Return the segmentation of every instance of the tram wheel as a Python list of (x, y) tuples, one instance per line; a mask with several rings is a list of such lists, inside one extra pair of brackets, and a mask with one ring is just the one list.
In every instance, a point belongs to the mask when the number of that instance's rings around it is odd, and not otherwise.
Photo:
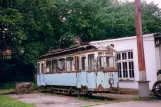
[(73, 90), (71, 86), (69, 89), (69, 95), (72, 95), (73, 94)]
[(88, 97), (92, 97), (92, 92), (88, 92)]
[(50, 92), (53, 93), (53, 86), (50, 87)]
[(160, 81), (156, 81), (153, 86), (153, 92), (157, 97), (161, 97), (161, 81), (159, 80)]

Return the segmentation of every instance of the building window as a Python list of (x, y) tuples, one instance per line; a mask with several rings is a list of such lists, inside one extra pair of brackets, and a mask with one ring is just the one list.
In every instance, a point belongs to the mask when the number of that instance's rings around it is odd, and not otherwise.
[(117, 63), (118, 75), (120, 79), (134, 79), (134, 75), (135, 77), (134, 72), (134, 66), (133, 55), (133, 51), (125, 51), (123, 52), (119, 52), (117, 55)]
[(12, 56), (11, 55), (12, 51), (11, 53), (11, 50), (7, 50), (3, 52), (0, 51), (0, 59), (4, 60), (8, 60), (11, 59)]

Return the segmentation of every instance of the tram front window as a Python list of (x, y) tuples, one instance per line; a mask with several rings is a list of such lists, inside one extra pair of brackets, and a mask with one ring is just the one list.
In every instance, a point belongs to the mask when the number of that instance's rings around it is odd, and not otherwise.
[(105, 56), (99, 56), (98, 59), (98, 69), (103, 69), (107, 68), (114, 67), (114, 58), (113, 57)]

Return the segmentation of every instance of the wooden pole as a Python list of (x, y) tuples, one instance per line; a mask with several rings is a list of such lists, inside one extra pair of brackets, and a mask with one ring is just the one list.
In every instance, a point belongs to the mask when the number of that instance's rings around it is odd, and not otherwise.
[(137, 42), (138, 58), (139, 74), (139, 79), (138, 83), (139, 87), (139, 96), (142, 97), (149, 97), (149, 92), (150, 94), (149, 87), (149, 81), (147, 81), (146, 74), (146, 67), (145, 63), (144, 48), (143, 39), (142, 32), (142, 28), (141, 13), (141, 4), (140, 0), (135, 0), (135, 4), (136, 20), (136, 28)]

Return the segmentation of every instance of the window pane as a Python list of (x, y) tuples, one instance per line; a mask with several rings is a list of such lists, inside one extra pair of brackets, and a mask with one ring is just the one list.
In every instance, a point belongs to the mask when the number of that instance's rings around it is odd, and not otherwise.
[(129, 62), (129, 70), (130, 78), (134, 78), (134, 66), (133, 62)]
[(128, 52), (128, 59), (133, 59), (133, 52)]
[(119, 78), (123, 77), (122, 76), (121, 67), (121, 63), (117, 63), (118, 75)]
[(37, 73), (40, 73), (40, 63), (38, 63), (37, 66)]
[(103, 57), (98, 57), (98, 68), (99, 70), (102, 66), (103, 67), (102, 61), (103, 63), (102, 58)]
[(82, 66), (82, 70), (85, 70), (85, 61), (86, 57), (82, 57), (81, 60)]
[(41, 73), (44, 73), (44, 64), (41, 64)]
[(123, 62), (123, 77), (127, 78), (128, 77), (127, 66), (127, 62)]
[[(109, 65), (109, 57), (105, 57), (106, 59), (106, 67), (109, 67), (110, 63)], [(112, 65), (112, 67), (113, 67), (113, 66)]]
[(94, 54), (90, 54), (89, 56), (88, 54), (88, 70), (94, 70)]
[(57, 60), (53, 60), (52, 63), (52, 72), (56, 72), (57, 68)]
[(72, 71), (73, 69), (73, 57), (70, 57), (66, 59), (67, 72), (68, 71)]
[(65, 59), (59, 59), (57, 63), (57, 69), (58, 67), (57, 71), (60, 72), (65, 71)]
[(127, 59), (127, 55), (124, 51), (124, 53), (122, 53), (122, 60), (123, 60)]
[(117, 60), (121, 60), (121, 57), (119, 52), (117, 55)]
[(47, 61), (46, 64), (46, 72), (51, 72), (51, 61)]

